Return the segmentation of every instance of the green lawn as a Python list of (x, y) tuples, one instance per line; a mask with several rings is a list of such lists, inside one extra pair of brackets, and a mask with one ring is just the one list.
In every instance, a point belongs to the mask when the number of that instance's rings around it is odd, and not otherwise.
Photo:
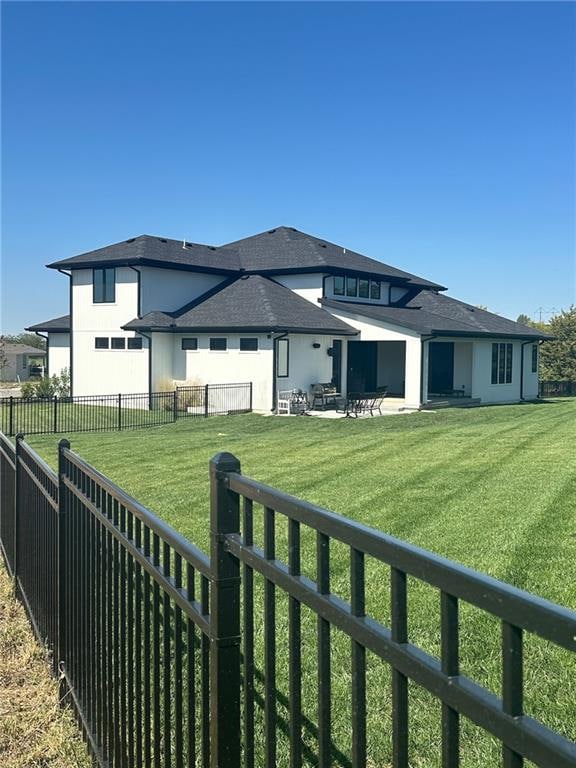
[[(184, 421), (144, 431), (71, 435), (72, 448), (207, 551), (208, 545), (208, 461), (217, 451), (229, 450), (241, 459), (243, 471), (248, 475), (574, 609), (576, 605), (576, 399), (564, 399), (546, 403), (424, 413), (360, 420), (319, 420), (301, 417), (275, 418), (252, 415)], [(571, 655), (530, 637), (526, 643), (526, 704), (528, 712), (572, 738), (576, 736), (576, 659)], [(499, 624), (473, 608), (462, 610), (462, 670), (495, 692), (500, 692)], [(390, 733), (386, 723), (390, 708), (389, 676), (385, 666), (369, 658), (369, 748), (373, 766), (386, 766), (390, 756)], [(411, 706), (413, 766), (438, 766), (440, 708), (434, 700), (414, 686)], [(410, 639), (431, 652), (438, 653), (439, 601), (436, 591), (410, 580)], [(350, 676), (349, 642), (334, 632), (334, 729), (336, 745), (348, 753), (350, 734), (348, 703)], [(463, 766), (497, 766), (500, 754), (494, 744), (470, 723), (464, 723), (462, 740)], [(315, 720), (315, 622), (305, 609), (303, 614), (306, 642), (303, 683), (308, 715)], [(384, 567), (371, 566), (367, 604), (374, 617), (389, 620), (388, 582)], [(349, 579), (347, 553), (335, 546), (332, 561), (333, 588), (345, 596)], [(287, 690), (285, 600), (279, 599), (279, 689)], [(30, 437), (31, 443), (55, 466), (55, 436)], [(313, 548), (303, 556), (305, 567), (312, 570)], [(281, 760), (285, 761), (284, 741), (280, 740)]]

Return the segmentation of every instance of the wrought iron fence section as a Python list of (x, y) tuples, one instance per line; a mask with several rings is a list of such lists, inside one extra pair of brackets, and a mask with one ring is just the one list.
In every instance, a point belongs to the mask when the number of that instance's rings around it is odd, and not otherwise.
[(167, 424), (185, 416), (198, 416), (203, 417), (250, 412), (252, 408), (252, 384), (248, 382), (235, 384), (209, 384), (196, 387), (179, 387), (172, 391), (42, 398), (27, 398), (9, 397), (0, 399), (0, 431), (7, 435), (61, 433), (68, 434), (83, 431), (93, 432), (143, 428)]
[(16, 454), (14, 445), (6, 438), (4, 434), (0, 433), (0, 545), (9, 574), (12, 576), (14, 571), (15, 545), (15, 480)]
[(567, 397), (576, 396), (576, 381), (541, 381), (539, 388), (539, 397)]
[(61, 508), (67, 520), (63, 556), (66, 567), (64, 650), (66, 682), (102, 763), (117, 766), (149, 765), (162, 766), (206, 765), (209, 757), (208, 713), (209, 703), (210, 564), (207, 556), (67, 448), (64, 442), (60, 449)]
[[(244, 565), (245, 637), (252, 638), (254, 609), (253, 574), (258, 572), (264, 579), (265, 747), (266, 765), (274, 765), (277, 758), (276, 621), (277, 590), (289, 597), (289, 668), (290, 692), (289, 712), (291, 765), (302, 765), (301, 606), (307, 606), (317, 617), (318, 669), (318, 766), (331, 766), (335, 750), (331, 740), (332, 711), (331, 628), (337, 628), (351, 639), (352, 694), (350, 702), (352, 726), (351, 766), (366, 766), (368, 758), (366, 743), (366, 650), (390, 665), (392, 673), (392, 763), (395, 768), (409, 767), (408, 680), (414, 681), (435, 696), (442, 704), (442, 749), (444, 766), (460, 766), (460, 716), (465, 716), (502, 743), (504, 766), (521, 766), (524, 757), (549, 768), (576, 766), (576, 745), (523, 712), (523, 632), (532, 632), (572, 652), (576, 651), (576, 614), (570, 611), (399, 540), (242, 476), (238, 471), (228, 473), (227, 488), (243, 500), (242, 532), (226, 535), (226, 549)], [(459, 603), (469, 603), (501, 619), (502, 695), (498, 697), (459, 671)], [(440, 600), (441, 652), (437, 658), (411, 643), (408, 630), (407, 575), (438, 588)], [(373, 557), (390, 568), (391, 625), (385, 627), (366, 612), (366, 558)], [(332, 539), (349, 547), (350, 601), (346, 601), (331, 591), (330, 543)], [(301, 538), (304, 527), (316, 536), (316, 580), (306, 577), (301, 570)], [(244, 694), (248, 702), (244, 733), (253, 733), (253, 700), (254, 678), (249, 648), (245, 647)], [(276, 515), (288, 519), (288, 560), (284, 562), (276, 557)], [(263, 548), (254, 545), (253, 533), (257, 514), (263, 527)], [(248, 766), (255, 765), (252, 754)]]
[[(391, 668), (392, 724), (392, 766), (407, 768), (410, 759), (409, 680), (428, 691), (441, 705), (442, 766), (456, 768), (462, 759), (461, 718), (466, 717), (502, 744), (504, 768), (522, 766), (524, 758), (549, 768), (576, 767), (576, 745), (523, 712), (525, 634), (532, 633), (571, 652), (576, 651), (576, 614), (539, 598), (243, 476), (237, 458), (221, 453), (210, 462), (210, 557), (74, 453), (65, 439), (60, 442), (57, 474), (19, 437), (15, 447), (0, 433), (0, 534), (2, 549), (37, 634), (53, 651), (54, 669), (62, 674), (62, 699), (72, 702), (94, 757), (101, 766), (172, 768), (252, 768), (279, 764), (365, 767), (374, 763), (368, 747), (367, 652)], [(496, 695), (461, 672), (460, 605), (472, 605), (498, 619), (501, 627), (501, 695)], [(409, 630), (409, 577), (436, 588), (439, 599), (440, 652), (434, 656), (416, 645)], [(312, 613), (316, 626), (316, 717), (305, 711), (302, 678), (304, 667), (303, 609)], [(374, 618), (367, 605), (370, 559), (382, 564), (390, 574), (390, 624)], [(335, 657), (333, 641), (336, 631), (348, 641), (351, 674), (349, 698), (334, 700)], [(348, 599), (337, 594), (333, 582), (333, 550), (337, 546), (348, 550)], [(350, 750), (346, 755), (334, 739), (334, 707), (348, 707), (351, 726)], [(287, 697), (278, 685), (279, 632), (287, 624)], [(311, 573), (306, 546), (314, 541), (314, 567)], [(287, 525), (287, 542), (280, 539), (280, 520)]]

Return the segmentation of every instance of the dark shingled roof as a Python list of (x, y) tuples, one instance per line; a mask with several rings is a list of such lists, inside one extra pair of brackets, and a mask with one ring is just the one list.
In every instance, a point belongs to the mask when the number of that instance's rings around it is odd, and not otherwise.
[(503, 317), (475, 307), (448, 296), (430, 291), (424, 290), (403, 305), (393, 306), (385, 306), (327, 299), (322, 300), (322, 305), (334, 311), (340, 310), (391, 323), (413, 330), (423, 335), (510, 337), (539, 340), (552, 338), (546, 333), (520, 324)]
[(241, 266), (248, 272), (273, 273), (277, 274), (288, 271), (299, 271), (336, 272), (347, 271), (362, 272), (374, 276), (389, 277), (401, 282), (443, 290), (444, 287), (330, 242), (299, 231), (291, 227), (282, 226), (222, 246), (221, 251), (232, 249), (239, 254)]
[(26, 331), (32, 331), (61, 332), (70, 332), (70, 315), (66, 315), (46, 321), (25, 328)]
[(218, 286), (189, 304), (174, 312), (151, 312), (126, 324), (124, 328), (132, 330), (208, 331), (243, 330), (274, 332), (327, 333), (341, 335), (355, 335), (357, 331), (331, 314), (272, 280), (258, 275), (251, 275), (228, 281)]
[(105, 265), (152, 266), (225, 273), (239, 272), (240, 267), (237, 255), (230, 251), (220, 253), (217, 247), (187, 242), (185, 248), (182, 241), (146, 235), (136, 237), (76, 256), (51, 263), (48, 267), (57, 269), (98, 267)]
[(140, 236), (79, 255), (51, 263), (48, 267), (59, 269), (92, 268), (107, 265), (150, 266), (233, 274), (238, 272), (277, 274), (296, 271), (334, 273), (358, 272), (416, 286), (444, 290), (442, 286), (337, 245), (289, 227), (283, 226), (218, 247), (187, 242), (185, 249), (182, 241), (146, 235)]
[(39, 348), (24, 344), (16, 344), (6, 343), (4, 346), (4, 350), (7, 355), (23, 355), (45, 357), (46, 355), (46, 351)]

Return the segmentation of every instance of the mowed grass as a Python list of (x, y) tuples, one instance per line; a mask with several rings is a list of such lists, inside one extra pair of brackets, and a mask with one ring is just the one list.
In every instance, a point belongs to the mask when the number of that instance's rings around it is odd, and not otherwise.
[[(135, 432), (70, 435), (74, 450), (208, 552), (209, 514), (208, 460), (218, 451), (229, 450), (240, 459), (245, 474), (571, 608), (576, 609), (576, 399), (564, 399), (544, 403), (424, 413), (360, 420), (318, 420), (304, 417), (276, 418), (252, 415), (198, 420), (184, 419), (173, 425)], [(576, 661), (572, 655), (533, 637), (526, 637), (526, 711), (573, 740), (576, 736)], [(473, 608), (462, 605), (461, 643), (462, 671), (496, 693), (501, 690), (500, 623)], [(368, 656), (368, 738), (371, 766), (385, 766), (390, 762), (390, 681), (387, 666)], [(411, 765), (429, 767), (440, 765), (440, 707), (435, 700), (416, 686), (411, 686)], [(335, 747), (345, 754), (350, 752), (350, 642), (333, 631), (333, 727)], [(429, 652), (439, 653), (439, 597), (436, 590), (409, 579), (410, 640)], [(316, 625), (314, 616), (303, 608), (304, 664), (302, 681), (306, 714), (316, 722)], [(465, 720), (462, 735), (463, 766), (499, 765), (499, 747)], [(386, 567), (368, 563), (367, 602), (370, 614), (389, 626), (389, 581)], [(278, 686), (282, 694), (288, 691), (286, 598), (278, 596)], [(333, 545), (331, 561), (332, 590), (346, 597), (349, 593), (349, 562), (346, 547)], [(55, 436), (31, 437), (30, 442), (55, 466)], [(303, 570), (314, 577), (314, 543), (312, 537), (304, 537)], [(286, 741), (280, 736), (278, 765), (287, 764)], [(279, 553), (285, 555), (285, 527), (278, 523)], [(316, 747), (313, 736), (305, 734), (311, 765)], [(257, 610), (259, 637), (262, 611)], [(263, 662), (260, 644), (256, 661)], [(257, 601), (261, 601), (261, 586), (258, 582)]]

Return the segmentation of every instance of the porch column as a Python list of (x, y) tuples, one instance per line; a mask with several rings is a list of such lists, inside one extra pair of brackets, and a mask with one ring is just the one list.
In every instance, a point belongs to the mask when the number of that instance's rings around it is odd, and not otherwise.
[(421, 371), (423, 360), (421, 336), (406, 337), (406, 357), (405, 380), (405, 402), (408, 407), (419, 407), (421, 403)]

